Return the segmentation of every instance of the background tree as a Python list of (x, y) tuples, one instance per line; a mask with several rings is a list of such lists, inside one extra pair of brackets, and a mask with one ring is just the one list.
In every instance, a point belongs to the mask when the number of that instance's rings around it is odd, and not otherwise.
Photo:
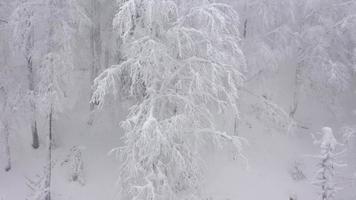
[(17, 81), (23, 78), (16, 67), (2, 66), (0, 69), (0, 108), (1, 112), (0, 117), (0, 131), (1, 157), (3, 161), (4, 165), (3, 166), (5, 171), (10, 171), (12, 167), (11, 163), (10, 144), (10, 136), (15, 137), (14, 133), (20, 131), (23, 124), (23, 120), (27, 117), (22, 111), (26, 104), (21, 98), (24, 92), (24, 87), (23, 82)]
[(352, 82), (352, 72), (353, 64), (350, 58), (355, 44), (350, 37), (350, 31), (355, 18), (348, 10), (350, 6), (353, 7), (354, 2), (344, 3), (346, 2), (335, 0), (329, 0), (327, 1), (312, 1), (314, 2), (305, 1), (301, 6), (301, 17), (299, 17), (299, 35), (297, 35), (298, 41), (296, 48), (297, 50), (297, 61), (299, 68), (299, 77), (300, 81), (299, 86), (303, 88), (303, 91), (310, 91), (318, 96), (321, 101), (333, 112), (337, 112), (340, 106), (337, 102), (340, 95), (336, 95), (337, 93), (344, 92), (350, 89), (350, 85)]
[[(92, 59), (92, 61), (90, 73), (90, 84), (92, 85), (94, 84), (94, 80), (97, 76), (98, 75), (101, 68), (102, 45), (101, 38), (101, 15), (99, 10), (100, 10), (101, 3), (100, 2), (95, 0), (91, 0), (90, 3), (90, 16), (92, 20), (92, 25), (90, 29), (90, 47)], [(94, 110), (94, 104), (90, 104), (90, 110)], [(91, 95), (89, 96), (92, 96), (92, 92)]]
[[(354, 78), (352, 53), (355, 46), (354, 31), (354, 25), (355, 16), (352, 10), (355, 6), (355, 2), (351, 1), (332, 0), (328, 1), (292, 1), (288, 0), (276, 1), (255, 0), (235, 2), (235, 6), (246, 23), (240, 25), (240, 30), (247, 29), (242, 32), (245, 36), (243, 40), (243, 52), (245, 53), (249, 69), (246, 73), (245, 89), (255, 96), (267, 97), (268, 101), (276, 105), (287, 113), (287, 119), (284, 115), (278, 115), (286, 121), (295, 121), (298, 128), (309, 128), (302, 121), (303, 110), (310, 104), (306, 103), (316, 99), (328, 110), (330, 115), (339, 116), (344, 107), (340, 103), (352, 86)], [(277, 105), (276, 100), (268, 96), (269, 90), (267, 83), (286, 76), (293, 76), (293, 93), (290, 98), (288, 93), (286, 97), (292, 100), (289, 105)], [(255, 89), (256, 85), (261, 87), (262, 94)], [(265, 110), (261, 106), (253, 104), (260, 110)], [(301, 109), (300, 115), (295, 114)], [(250, 97), (246, 105), (250, 104)]]
[(20, 78), (15, 74), (19, 72), (15, 70), (15, 66), (13, 70), (9, 66), (11, 63), (9, 48), (9, 43), (8, 41), (10, 37), (9, 30), (9, 21), (8, 21), (10, 13), (15, 3), (7, 0), (5, 0), (0, 3), (0, 107), (1, 111), (0, 116), (0, 141), (1, 151), (0, 158), (2, 164), (4, 164), (0, 167), (7, 171), (11, 170), (11, 158), (9, 141), (10, 137), (10, 132), (12, 132), (14, 127), (12, 127), (15, 118), (18, 114), (16, 111), (16, 105), (18, 98), (16, 98), (20, 88), (19, 85), (20, 81), (15, 82), (15, 77)]
[(43, 1), (35, 0), (21, 2), (13, 15), (12, 21), (14, 28), (14, 41), (25, 55), (29, 76), (30, 93), (29, 98), (33, 114), (37, 111), (38, 117), (34, 116), (30, 118), (36, 121), (32, 122), (34, 138), (33, 148), (39, 148), (36, 119), (40, 118), (48, 122), (47, 128), (48, 128), (47, 140), (48, 150), (46, 181), (46, 192), (47, 190), (46, 200), (52, 199), (50, 192), (52, 161), (52, 148), (54, 127), (54, 120), (58, 112), (62, 112), (66, 103), (67, 94), (72, 78), (71, 76), (74, 70), (73, 51), (73, 40), (80, 23), (88, 19), (83, 13), (75, 0), (47, 0)]
[(36, 149), (39, 147), (39, 138), (37, 126), (37, 109), (35, 100), (34, 100), (36, 92), (36, 72), (33, 66), (34, 55), (38, 52), (34, 49), (34, 39), (35, 41), (34, 29), (35, 23), (39, 21), (38, 15), (34, 16), (34, 10), (38, 3), (34, 1), (24, 1), (18, 5), (14, 11), (10, 19), (10, 23), (12, 27), (13, 31), (13, 44), (20, 52), (24, 58), (26, 63), (26, 67), (28, 72), (28, 89), (29, 91), (27, 97), (29, 101), (31, 116), (32, 114), (30, 125), (31, 123), (32, 143), (32, 147)]
[(45, 7), (48, 13), (47, 23), (49, 28), (46, 47), (47, 51), (43, 57), (39, 72), (40, 75), (38, 100), (41, 104), (42, 113), (47, 114), (48, 124), (48, 167), (47, 182), (48, 194), (45, 200), (51, 200), (51, 195), (50, 191), (51, 185), (52, 153), (52, 148), (54, 132), (54, 123), (58, 113), (63, 112), (68, 94), (69, 86), (71, 86), (72, 77), (71, 76), (74, 70), (73, 51), (72, 41), (74, 38), (74, 32), (81, 22), (85, 21), (87, 17), (80, 12), (80, 8), (75, 0), (70, 0), (66, 1), (60, 0), (47, 0)]

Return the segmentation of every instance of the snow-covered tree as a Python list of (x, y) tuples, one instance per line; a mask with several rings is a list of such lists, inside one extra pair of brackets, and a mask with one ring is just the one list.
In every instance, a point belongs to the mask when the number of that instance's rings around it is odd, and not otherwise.
[[(74, 67), (73, 57), (75, 53), (72, 45), (76, 30), (81, 22), (86, 19), (76, 0), (28, 0), (22, 2), (14, 12), (11, 21), (13, 28), (14, 43), (18, 48), (25, 58), (27, 65), (29, 77), (29, 88), (30, 94), (28, 98), (31, 103), (32, 119), (32, 129), (34, 141), (33, 145), (34, 149), (39, 147), (36, 120), (39, 118), (48, 121), (48, 134), (43, 134), (47, 137), (48, 153), (48, 168), (49, 173), (46, 182), (49, 191), (50, 189), (51, 177), (50, 173), (51, 169), (52, 155), (53, 124), (57, 113), (62, 111), (67, 97), (68, 86), (71, 82), (71, 77)], [(50, 199), (50, 191), (47, 198), (45, 199)]]
[[(90, 92), (89, 98), (91, 98), (94, 90), (92, 86), (96, 77), (106, 68), (113, 63), (113, 55), (115, 55), (115, 51), (112, 51), (113, 47), (115, 43), (112, 38), (113, 33), (112, 20), (114, 16), (116, 6), (116, 2), (111, 0), (105, 0), (99, 1), (95, 0), (91, 0), (85, 3), (88, 17), (90, 18), (91, 22), (88, 27), (88, 38), (86, 38), (89, 52), (87, 52), (90, 57), (89, 62), (89, 85), (91, 89)], [(88, 121), (89, 126), (93, 124), (97, 110), (93, 108), (97, 105), (90, 103), (90, 113)]]
[(347, 144), (353, 139), (354, 139), (354, 138), (356, 134), (356, 125), (352, 126), (345, 126), (341, 128), (341, 132), (343, 137), (343, 142)]
[[(246, 87), (242, 90), (243, 94), (241, 100), (242, 107), (249, 108), (248, 115), (252, 114), (270, 130), (290, 133), (294, 131), (296, 127), (302, 127), (303, 125), (296, 123), (296, 121), (287, 109), (276, 103), (279, 100), (271, 98), (268, 94), (269, 92), (266, 84), (269, 80), (274, 79), (282, 67), (290, 67), (284, 66), (286, 61), (292, 53), (294, 41), (292, 30), (295, 21), (294, 16), (295, 3), (290, 0), (273, 1), (269, 0), (247, 0), (245, 1), (238, 1), (232, 2), (238, 11), (243, 22), (240, 25), (240, 32), (243, 36), (242, 45), (242, 50), (246, 57), (248, 69), (245, 73), (246, 79), (245, 83)], [(242, 116), (241, 123), (249, 117)]]
[[(262, 82), (261, 86), (266, 81), (273, 79), (280, 73), (274, 73), (284, 67), (294, 76), (294, 83), (293, 94), (289, 112), (290, 118), (298, 121), (297, 111), (302, 107), (301, 100), (316, 98), (334, 114), (342, 106), (338, 100), (343, 95), (337, 95), (349, 91), (354, 79), (353, 70), (354, 62), (352, 58), (355, 45), (355, 12), (355, 1), (331, 0), (321, 1), (317, 0), (311, 1), (295, 1), (287, 0), (277, 1), (253, 0), (235, 2), (236, 7), (242, 15), (245, 22), (240, 29), (244, 29), (243, 51), (246, 55), (249, 71), (246, 76), (246, 84), (251, 85)], [(280, 74), (284, 77), (288, 74)], [(304, 126), (299, 123), (298, 127)]]
[(40, 116), (49, 115), (52, 105), (55, 111), (61, 111), (64, 103), (63, 100), (67, 95), (68, 84), (70, 85), (71, 76), (74, 66), (74, 57), (73, 40), (81, 21), (87, 20), (76, 1), (74, 0), (59, 1), (53, 0), (27, 0), (20, 3), (11, 16), (10, 21), (13, 31), (13, 43), (16, 48), (15, 53), (21, 53), (25, 59), (28, 72), (29, 95), (26, 98), (30, 101), (32, 118), (33, 147), (37, 149), (39, 145), (37, 121)]
[[(100, 15), (100, 11), (99, 11), (101, 3), (100, 2), (95, 0), (91, 0), (90, 3), (90, 16), (93, 22), (93, 23), (90, 29), (90, 48), (92, 59), (90, 73), (90, 84), (92, 85), (94, 82), (94, 80), (99, 73), (99, 70), (101, 70), (101, 56), (102, 52), (101, 33), (101, 26)], [(91, 104), (89, 109), (93, 110), (94, 106), (95, 105)]]
[(289, 43), (293, 41), (292, 35), (290, 34), (291, 30), (291, 25), (294, 21), (294, 2), (290, 0), (282, 0), (276, 1), (272, 0), (248, 0), (244, 1), (236, 1), (234, 3), (244, 22), (239, 29), (242, 30), (243, 40), (243, 50), (247, 59), (247, 63), (249, 67), (247, 81), (251, 81), (276, 70), (278, 68), (279, 62), (288, 55), (289, 49)]
[(11, 168), (11, 160), (9, 140), (12, 127), (16, 113), (16, 106), (18, 98), (15, 98), (19, 91), (20, 81), (14, 79), (16, 79), (14, 75), (15, 70), (9, 67), (9, 45), (8, 41), (9, 37), (9, 32), (8, 19), (9, 13), (12, 9), (11, 1), (5, 0), (0, 3), (0, 111), (0, 145), (1, 147), (0, 152), (1, 168), (8, 172)]
[(69, 181), (77, 182), (82, 185), (85, 185), (86, 180), (84, 174), (84, 165), (82, 155), (82, 150), (85, 148), (75, 145), (70, 150), (70, 152), (62, 163), (62, 166), (64, 166), (68, 168), (69, 177)]
[(35, 55), (34, 48), (34, 22), (39, 20), (34, 18), (34, 11), (32, 7), (37, 4), (33, 4), (30, 2), (25, 1), (18, 5), (18, 6), (13, 13), (10, 19), (10, 23), (13, 28), (13, 45), (19, 49), (23, 55), (23, 56), (26, 61), (26, 65), (28, 72), (28, 87), (29, 91), (28, 98), (30, 103), (31, 121), (32, 145), (35, 149), (39, 147), (39, 138), (37, 128), (37, 120), (36, 114), (37, 110), (35, 100), (34, 102), (35, 90), (35, 71), (33, 67), (33, 56)]
[(102, 107), (110, 94), (124, 98), (130, 98), (135, 101), (126, 120), (121, 123), (125, 131), (125, 145), (114, 150), (123, 158), (123, 164), (120, 175), (121, 199), (179, 199), (183, 198), (194, 199), (199, 197), (199, 183), (201, 176), (201, 167), (199, 149), (204, 142), (211, 142), (218, 145), (225, 140), (230, 141), (240, 150), (241, 146), (241, 138), (229, 135), (216, 129), (213, 113), (231, 109), (233, 116), (238, 116), (237, 98), (244, 79), (240, 71), (245, 68), (244, 56), (239, 46), (238, 15), (229, 5), (217, 3), (210, 3), (206, 1), (187, 1), (129, 0), (119, 2), (120, 7), (113, 21), (115, 34), (120, 45), (119, 54), (121, 62), (106, 70), (97, 77), (94, 84), (95, 90), (92, 102)]
[[(58, 113), (63, 111), (68, 95), (67, 93), (72, 80), (71, 78), (74, 68), (73, 54), (74, 50), (72, 44), (75, 34), (75, 30), (86, 16), (81, 13), (76, 0), (69, 0), (65, 1), (61, 0), (48, 0), (45, 5), (48, 13), (48, 31), (47, 50), (42, 59), (39, 71), (38, 100), (41, 106), (42, 112), (48, 116), (48, 127), (49, 131), (48, 136), (48, 164), (49, 174), (47, 182), (49, 190), (50, 190), (52, 161), (52, 148), (54, 128), (54, 121)], [(50, 192), (49, 191), (47, 199), (51, 198)]]
[[(296, 57), (297, 73), (296, 87), (299, 93), (312, 94), (316, 96), (329, 108), (334, 112), (340, 105), (337, 101), (338, 93), (347, 91), (352, 83), (352, 71), (353, 65), (351, 56), (355, 43), (351, 36), (355, 30), (353, 25), (356, 19), (353, 11), (349, 10), (356, 7), (353, 1), (348, 2), (337, 0), (327, 0), (325, 1), (301, 1), (299, 4), (299, 12), (296, 12), (298, 20), (295, 30), (296, 43), (294, 48)], [(300, 94), (295, 97), (300, 98)]]
[(26, 77), (20, 73), (21, 69), (19, 67), (1, 66), (0, 71), (0, 111), (1, 109), (0, 118), (0, 141), (1, 151), (0, 160), (3, 160), (4, 166), (5, 171), (9, 171), (11, 168), (11, 160), (9, 140), (11, 135), (15, 136), (14, 132), (15, 133), (20, 131), (21, 127), (25, 125), (24, 121), (28, 117), (23, 112), (26, 107), (26, 102), (22, 98), (24, 95), (26, 90), (24, 90), (25, 86), (24, 82), (18, 81)]
[(323, 200), (329, 200), (334, 199), (338, 188), (335, 182), (335, 179), (337, 167), (341, 167), (345, 165), (338, 162), (338, 155), (342, 152), (337, 152), (336, 147), (341, 144), (338, 142), (333, 134), (332, 129), (328, 127), (322, 127), (322, 135), (320, 139), (317, 140), (313, 143), (320, 145), (320, 155), (315, 156), (320, 159), (314, 180), (313, 184), (320, 188), (320, 198)]

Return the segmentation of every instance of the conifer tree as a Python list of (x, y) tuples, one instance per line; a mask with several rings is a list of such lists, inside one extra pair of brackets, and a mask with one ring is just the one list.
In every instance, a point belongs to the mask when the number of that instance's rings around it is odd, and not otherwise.
[(336, 147), (341, 144), (338, 142), (333, 134), (332, 129), (328, 127), (323, 127), (322, 131), (322, 135), (321, 139), (315, 141), (314, 143), (320, 145), (320, 155), (315, 156), (320, 159), (318, 164), (318, 168), (316, 172), (313, 184), (320, 188), (320, 193), (319, 193), (321, 200), (330, 200), (334, 199), (338, 188), (335, 182), (335, 177), (337, 173), (337, 168), (345, 165), (338, 162), (338, 156), (341, 152), (337, 152)]

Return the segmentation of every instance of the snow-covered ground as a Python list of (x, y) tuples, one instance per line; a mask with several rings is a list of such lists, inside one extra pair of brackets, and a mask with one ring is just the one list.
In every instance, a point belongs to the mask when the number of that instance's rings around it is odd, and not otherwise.
[[(247, 139), (249, 144), (244, 144), (243, 153), (248, 159), (247, 163), (241, 158), (233, 159), (233, 153), (227, 149), (213, 149), (208, 146), (203, 149), (205, 174), (201, 193), (204, 198), (217, 200), (262, 199), (285, 200), (291, 197), (299, 199), (317, 199), (317, 188), (312, 183), (317, 161), (309, 155), (318, 154), (319, 148), (313, 144), (312, 133), (318, 131), (318, 127), (311, 127), (307, 130), (299, 129), (292, 133), (288, 133), (269, 129), (260, 121), (259, 116), (246, 117), (241, 124), (240, 136)], [(122, 130), (119, 125), (119, 121), (124, 118), (127, 113), (127, 104), (118, 104), (115, 110), (107, 108), (90, 115), (88, 106), (84, 101), (89, 98), (87, 92), (79, 93), (79, 100), (74, 103), (65, 114), (59, 114), (55, 122), (54, 135), (55, 142), (51, 190), (53, 199), (64, 200), (75, 200), (84, 199), (88, 200), (109, 199), (115, 199), (118, 189), (117, 185), (120, 163), (114, 154), (108, 154), (112, 149), (121, 145)], [(0, 171), (0, 196), (5, 200), (13, 200), (24, 199), (31, 192), (26, 183), (28, 179), (34, 179), (37, 174), (41, 174), (45, 163), (46, 153), (45, 144), (35, 151), (29, 143), (30, 138), (25, 137), (20, 146), (13, 136), (11, 140), (12, 145), (11, 149), (13, 166), (11, 172)], [(70, 180), (70, 168), (63, 163), (73, 146), (77, 146), (81, 149), (84, 166), (85, 185)], [(342, 159), (350, 162), (348, 167), (340, 171), (338, 182), (345, 188), (340, 191), (340, 199), (351, 199), (355, 197), (353, 181), (351, 175), (355, 166), (355, 159), (351, 152)], [(223, 120), (220, 125), (222, 129), (229, 130), (232, 124)], [(349, 152), (353, 151), (352, 147), (354, 143), (351, 140)], [(89, 125), (90, 117), (95, 120)], [(294, 175), (300, 177), (295, 179)], [(288, 87), (285, 83), (286, 91)], [(340, 139), (340, 135), (335, 135)], [(278, 95), (276, 91), (274, 95)]]

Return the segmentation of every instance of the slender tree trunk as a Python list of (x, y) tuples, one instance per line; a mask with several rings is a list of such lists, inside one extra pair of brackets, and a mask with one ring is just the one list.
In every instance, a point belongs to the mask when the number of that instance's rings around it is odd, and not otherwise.
[(37, 127), (37, 123), (35, 119), (31, 119), (33, 120), (31, 125), (32, 137), (32, 146), (34, 149), (38, 149), (39, 147), (39, 137)]
[(244, 7), (244, 13), (246, 17), (244, 21), (243, 32), (243, 38), (246, 38), (247, 36), (248, 20), (248, 1), (246, 1)]
[(47, 159), (48, 165), (48, 170), (47, 174), (46, 187), (48, 190), (47, 196), (46, 196), (45, 200), (51, 200), (51, 187), (52, 169), (52, 147), (53, 143), (52, 139), (53, 133), (53, 106), (51, 105), (49, 116), (48, 118), (49, 122), (49, 126), (48, 143), (48, 155)]
[(247, 34), (247, 29), (248, 21), (247, 17), (244, 21), (244, 25), (243, 38), (246, 38)]
[(36, 115), (36, 104), (34, 99), (35, 97), (34, 93), (35, 93), (34, 73), (33, 68), (32, 60), (31, 56), (28, 56), (27, 59), (28, 76), (29, 82), (29, 91), (30, 91), (32, 96), (30, 102), (31, 112), (32, 114), (31, 119), (31, 123), (32, 141), (32, 146), (34, 149), (38, 149), (39, 147), (39, 137), (37, 128)]
[(301, 76), (302, 70), (301, 68), (302, 64), (300, 63), (298, 63), (296, 67), (295, 74), (294, 86), (293, 103), (292, 108), (289, 115), (290, 115), (291, 118), (294, 118), (298, 108), (299, 104), (299, 95), (301, 87)]
[[(51, 200), (51, 196), (52, 162), (52, 158), (53, 136), (53, 127), (54, 97), (53, 90), (54, 90), (53, 86), (55, 81), (55, 77), (54, 73), (55, 69), (53, 65), (51, 65), (49, 78), (51, 83), (53, 85), (49, 87), (49, 91), (48, 91), (50, 96), (48, 100), (49, 107), (48, 118), (48, 130), (47, 143), (48, 147), (47, 152), (47, 165), (48, 169), (47, 173), (46, 182), (45, 181), (46, 187), (44, 187), (48, 190), (47, 195), (44, 200)], [(56, 42), (55, 42), (53, 37), (55, 33), (55, 29), (54, 24), (56, 24), (55, 16), (52, 14), (58, 9), (60, 9), (60, 2), (59, 2), (55, 0), (50, 0), (48, 3), (50, 14), (48, 20), (49, 25), (48, 46), (48, 50), (47, 54), (53, 52), (56, 46)]]
[(39, 143), (39, 137), (37, 128), (36, 115), (37, 110), (35, 100), (35, 72), (33, 66), (33, 62), (31, 52), (33, 50), (34, 46), (34, 31), (35, 30), (31, 29), (30, 36), (28, 36), (26, 46), (26, 51), (25, 56), (27, 63), (28, 75), (29, 87), (29, 91), (31, 95), (30, 103), (31, 121), (32, 142), (32, 146), (34, 149), (38, 149), (40, 144)]
[(0, 103), (3, 103), (0, 112), (4, 114), (3, 117), (0, 122), (2, 126), (0, 128), (0, 142), (1, 152), (3, 153), (4, 163), (4, 170), (6, 171), (10, 171), (11, 169), (11, 159), (9, 141), (9, 137), (10, 133), (9, 126), (8, 118), (10, 118), (9, 113), (7, 112), (10, 108), (9, 109), (8, 101), (9, 101), (7, 93), (4, 87), (0, 87)]
[(11, 158), (9, 142), (9, 135), (10, 135), (8, 123), (6, 121), (5, 123), (2, 132), (2, 139), (4, 158), (5, 163), (4, 168), (5, 171), (7, 172), (11, 170)]
[(233, 132), (235, 136), (238, 136), (238, 116), (235, 115), (234, 120), (234, 132)]
[[(90, 48), (92, 60), (91, 62), (90, 77), (90, 86), (94, 85), (94, 81), (98, 74), (101, 68), (101, 60), (102, 48), (101, 33), (100, 12), (98, 11), (100, 8), (100, 4), (101, 3), (96, 0), (90, 0), (90, 11), (91, 9), (90, 15), (93, 22), (93, 23), (90, 30)], [(87, 123), (91, 125), (93, 124), (95, 112), (94, 113), (95, 103), (90, 103), (90, 113), (89, 118)], [(89, 99), (90, 98), (91, 99), (93, 92), (93, 90), (91, 90)]]
[[(93, 85), (94, 80), (97, 76), (101, 67), (101, 59), (102, 47), (101, 34), (100, 13), (98, 10), (100, 7), (100, 3), (96, 0), (91, 0), (91, 13), (90, 13), (93, 23), (93, 24), (90, 31), (90, 47), (92, 60), (91, 64), (90, 77), (90, 85)], [(94, 104), (90, 104), (90, 111), (92, 111), (93, 110), (95, 105)], [(91, 90), (90, 98), (91, 98), (93, 90), (92, 92)]]

